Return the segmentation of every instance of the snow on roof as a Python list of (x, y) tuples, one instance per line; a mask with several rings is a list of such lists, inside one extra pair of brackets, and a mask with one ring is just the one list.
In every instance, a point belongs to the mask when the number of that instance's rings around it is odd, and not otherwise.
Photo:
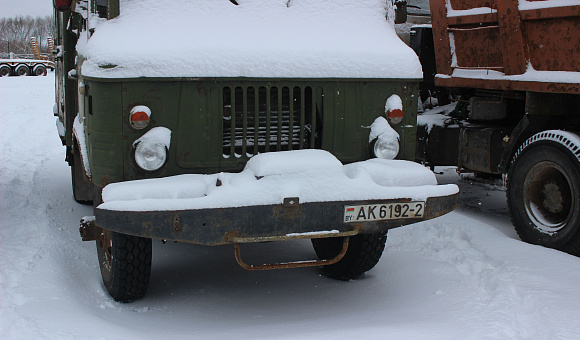
[(237, 6), (226, 0), (174, 0), (170, 2), (154, 0), (121, 0), (121, 13), (118, 18), (100, 23), (89, 40), (81, 38), (77, 47), (82, 55), (87, 58), (82, 66), (82, 74), (86, 76), (117, 78), (148, 77), (258, 77), (303, 78), (400, 78), (413, 79), (422, 78), (421, 66), (416, 55), (396, 35), (393, 23), (387, 21), (386, 14), (393, 9), (389, 0), (239, 0)]

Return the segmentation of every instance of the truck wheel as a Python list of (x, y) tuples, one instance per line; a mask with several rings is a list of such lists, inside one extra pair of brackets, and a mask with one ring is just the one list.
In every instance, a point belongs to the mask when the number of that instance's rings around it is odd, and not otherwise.
[(78, 145), (75, 141), (75, 146), (73, 149), (73, 161), (71, 165), (71, 180), (72, 184), (73, 196), (76, 202), (87, 205), (92, 205), (93, 201), (92, 199), (94, 191), (92, 183), (86, 181), (84, 177), (84, 170), (82, 161)]
[(151, 268), (152, 248), (152, 241), (149, 239), (104, 230), (100, 239), (96, 241), (98, 257), (103, 283), (110, 296), (116, 301), (128, 303), (141, 298), (145, 295), (149, 284)]
[(47, 74), (47, 70), (45, 66), (43, 65), (36, 65), (33, 69), (33, 75), (38, 76), (46, 76)]
[(18, 76), (28, 76), (30, 71), (28, 66), (26, 65), (21, 64), (20, 66), (19, 64), (15, 70), (15, 74)]
[(1, 65), (0, 68), (0, 77), (9, 76), (11, 71), (9, 66), (5, 65)]
[(527, 242), (561, 250), (580, 256), (580, 139), (574, 134), (553, 130), (538, 133), (527, 140), (518, 150), (513, 158), (508, 177), (507, 200), (512, 220), (516, 230), (521, 239)]
[[(350, 237), (348, 249), (344, 257), (338, 262), (334, 264), (322, 267), (322, 269), (326, 276), (336, 279), (345, 280), (355, 279), (374, 267), (378, 262), (384, 250), (387, 237), (387, 231), (375, 233), (358, 235)], [(342, 248), (343, 242), (343, 238), (332, 238), (312, 239), (312, 243), (319, 259), (330, 259), (336, 256)]]

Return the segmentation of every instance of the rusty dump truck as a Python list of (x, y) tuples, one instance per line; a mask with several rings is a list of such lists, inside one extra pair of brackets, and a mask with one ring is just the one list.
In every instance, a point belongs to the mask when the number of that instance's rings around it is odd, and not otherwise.
[[(411, 45), (420, 58), (423, 68), (422, 98), (444, 105), (454, 99), (456, 107), (445, 114), (432, 114), (428, 111), (419, 116), (417, 160), (431, 166), (456, 165), (460, 170), (490, 176), (507, 174), (507, 201), (514, 226), (522, 240), (579, 255), (580, 248), (580, 2), (571, 0), (544, 0), (540, 1), (512, 0), (430, 0), (431, 24), (414, 26), (411, 30)], [(426, 5), (429, 1), (421, 1), (424, 10)]]
[[(127, 302), (144, 297), (151, 273), (152, 239), (204, 245), (231, 245), (239, 265), (249, 270), (320, 266), (331, 277), (347, 280), (358, 277), (375, 266), (383, 252), (388, 229), (441, 216), (457, 207), (459, 190), (456, 185), (438, 185), (433, 172), (415, 161), (417, 97), (422, 74), (418, 56), (394, 34), (395, 2), (390, 0), (174, 0), (54, 0), (57, 59), (55, 116), (71, 170), (74, 199), (94, 205), (94, 215), (83, 218), (80, 229), (83, 240), (95, 242), (104, 287), (115, 300)], [(250, 264), (241, 257), (243, 244), (311, 238), (317, 260)]]

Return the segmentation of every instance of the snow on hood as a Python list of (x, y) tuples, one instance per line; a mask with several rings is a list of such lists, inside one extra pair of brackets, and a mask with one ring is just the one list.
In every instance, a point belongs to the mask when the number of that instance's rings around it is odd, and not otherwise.
[(397, 37), (393, 23), (386, 20), (387, 11), (393, 10), (389, 0), (240, 0), (238, 7), (227, 0), (173, 0), (169, 2), (154, 0), (121, 0), (121, 13), (119, 17), (99, 24), (91, 38), (86, 42), (86, 33), (79, 39), (78, 50), (86, 59), (81, 67), (83, 76), (118, 78), (147, 77), (258, 77), (303, 78), (381, 78), (422, 79), (421, 66), (415, 53)]

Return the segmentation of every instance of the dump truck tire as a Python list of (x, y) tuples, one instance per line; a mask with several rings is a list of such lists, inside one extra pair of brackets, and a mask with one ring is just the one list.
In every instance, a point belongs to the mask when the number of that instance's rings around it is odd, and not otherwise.
[[(350, 237), (348, 249), (344, 257), (338, 262), (334, 264), (322, 267), (324, 274), (329, 277), (340, 280), (348, 280), (358, 278), (377, 264), (384, 250), (387, 237), (387, 231), (377, 233), (363, 234)], [(343, 238), (323, 238), (321, 239), (312, 239), (313, 246), (319, 259), (330, 259), (334, 257), (341, 251), (343, 244)]]
[(538, 133), (527, 140), (518, 150), (513, 158), (508, 175), (507, 200), (513, 224), (517, 233), (523, 241), (561, 250), (576, 255), (580, 255), (580, 142), (580, 138), (574, 134), (553, 130)]
[(103, 283), (110, 296), (116, 301), (125, 303), (140, 299), (145, 295), (149, 284), (151, 269), (152, 247), (152, 241), (149, 239), (103, 230), (100, 240), (96, 240), (98, 257)]

